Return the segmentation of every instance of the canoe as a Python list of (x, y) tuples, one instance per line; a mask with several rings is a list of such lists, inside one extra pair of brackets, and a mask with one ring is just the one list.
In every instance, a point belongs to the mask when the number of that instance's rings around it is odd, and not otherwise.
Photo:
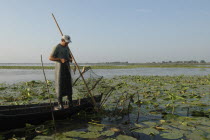
[[(57, 109), (58, 104), (57, 102), (49, 103), (34, 104), (26, 105), (18, 105), (4, 106), (0, 106), (0, 130), (7, 130), (17, 128), (25, 127), (26, 124), (30, 124), (34, 125), (42, 123), (48, 120), (52, 120), (52, 109), (54, 116), (55, 120), (59, 120), (67, 118), (83, 110), (85, 110), (93, 108), (93, 105), (91, 101), (91, 98), (84, 98), (80, 100), (73, 100), (73, 107), (68, 108), (68, 102), (64, 102), (64, 109)], [(103, 95), (98, 95), (94, 96), (96, 103), (100, 103), (102, 96)]]

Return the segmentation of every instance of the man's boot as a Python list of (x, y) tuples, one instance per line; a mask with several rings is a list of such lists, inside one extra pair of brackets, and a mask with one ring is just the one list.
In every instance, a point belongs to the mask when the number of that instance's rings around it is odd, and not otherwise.
[(71, 96), (68, 96), (68, 99), (69, 103), (68, 101), (69, 108), (72, 107), (73, 107), (73, 103), (72, 98)]
[(63, 102), (62, 101), (62, 97), (59, 97), (58, 100), (58, 105), (59, 109), (64, 109)]
[(58, 105), (59, 109), (64, 109), (63, 103), (62, 102), (60, 103), (59, 101)]

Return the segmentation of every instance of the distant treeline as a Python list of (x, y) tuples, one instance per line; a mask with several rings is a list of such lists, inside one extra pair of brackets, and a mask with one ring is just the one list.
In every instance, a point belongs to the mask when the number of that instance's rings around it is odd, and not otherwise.
[[(203, 64), (210, 63), (210, 62), (206, 62), (205, 60), (195, 61), (197, 60), (192, 60), (188, 61), (168, 61), (156, 62), (152, 62), (152, 64)], [(116, 61), (117, 62), (104, 62), (100, 64), (151, 64), (151, 62), (143, 63), (129, 63), (128, 61), (124, 62), (120, 62)]]
[(124, 62), (104, 62), (107, 64), (128, 64), (128, 61)]
[(188, 61), (168, 61), (156, 62), (152, 62), (153, 64), (158, 63), (167, 64), (165, 63), (179, 64), (204, 64), (208, 63), (204, 60), (197, 61), (195, 60), (192, 60)]

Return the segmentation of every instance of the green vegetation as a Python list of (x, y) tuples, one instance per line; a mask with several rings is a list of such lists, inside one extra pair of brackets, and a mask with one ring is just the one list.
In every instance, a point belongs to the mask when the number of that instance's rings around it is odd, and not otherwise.
[[(210, 68), (209, 66), (203, 65), (199, 66), (191, 64), (129, 64), (127, 65), (97, 65), (89, 66), (93, 69), (124, 69), (141, 68)], [(0, 66), (0, 69), (42, 69), (42, 67), (40, 66)], [(54, 69), (54, 66), (44, 66), (45, 69)], [(82, 68), (82, 66), (79, 67)], [(73, 67), (72, 65), (71, 67)]]
[[(85, 116), (90, 116), (90, 121), (82, 128), (75, 128), (77, 124), (73, 124), (75, 120), (64, 120), (65, 123), (59, 124), (61, 128), (57, 128), (57, 133), (55, 137), (58, 139), (125, 139), (140, 139), (143, 134), (145, 140), (158, 138), (156, 136), (168, 139), (190, 139), (194, 140), (203, 139), (210, 139), (210, 104), (209, 100), (210, 96), (210, 75), (204, 76), (187, 76), (181, 75), (179, 76), (121, 76), (108, 79), (103, 79), (97, 87), (95, 93), (100, 93), (111, 87), (114, 89), (109, 98), (103, 106), (103, 110), (99, 113), (85, 114)], [(48, 102), (48, 99), (44, 83), (40, 81), (32, 81), (28, 82), (24, 82), (11, 85), (4, 84), (0, 84), (0, 105), (11, 104), (24, 104), (42, 102)], [(38, 127), (40, 131), (36, 135), (35, 139), (53, 139), (54, 135), (52, 130), (48, 132), (46, 127), (42, 132), (40, 126), (33, 126), (36, 128)], [(55, 101), (53, 82), (48, 80), (51, 96)], [(81, 98), (85, 95), (83, 94), (78, 95), (78, 93), (74, 91), (74, 99)], [(77, 117), (83, 121), (84, 117), (84, 113), (80, 112)], [(68, 129), (69, 126), (74, 126), (72, 129)], [(82, 83), (78, 83), (77, 85), (82, 85)], [(77, 90), (75, 86), (73, 90)]]

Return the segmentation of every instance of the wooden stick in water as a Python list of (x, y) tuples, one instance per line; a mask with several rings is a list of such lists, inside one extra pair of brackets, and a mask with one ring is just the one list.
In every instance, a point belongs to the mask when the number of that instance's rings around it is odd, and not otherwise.
[(42, 56), (41, 54), (41, 58), (42, 68), (43, 72), (45, 81), (48, 94), (49, 98), (50, 105), (51, 109), (52, 117), (55, 130), (55, 134), (56, 132), (55, 120), (54, 117), (53, 108), (50, 95), (49, 88), (46, 77), (43, 64)]

